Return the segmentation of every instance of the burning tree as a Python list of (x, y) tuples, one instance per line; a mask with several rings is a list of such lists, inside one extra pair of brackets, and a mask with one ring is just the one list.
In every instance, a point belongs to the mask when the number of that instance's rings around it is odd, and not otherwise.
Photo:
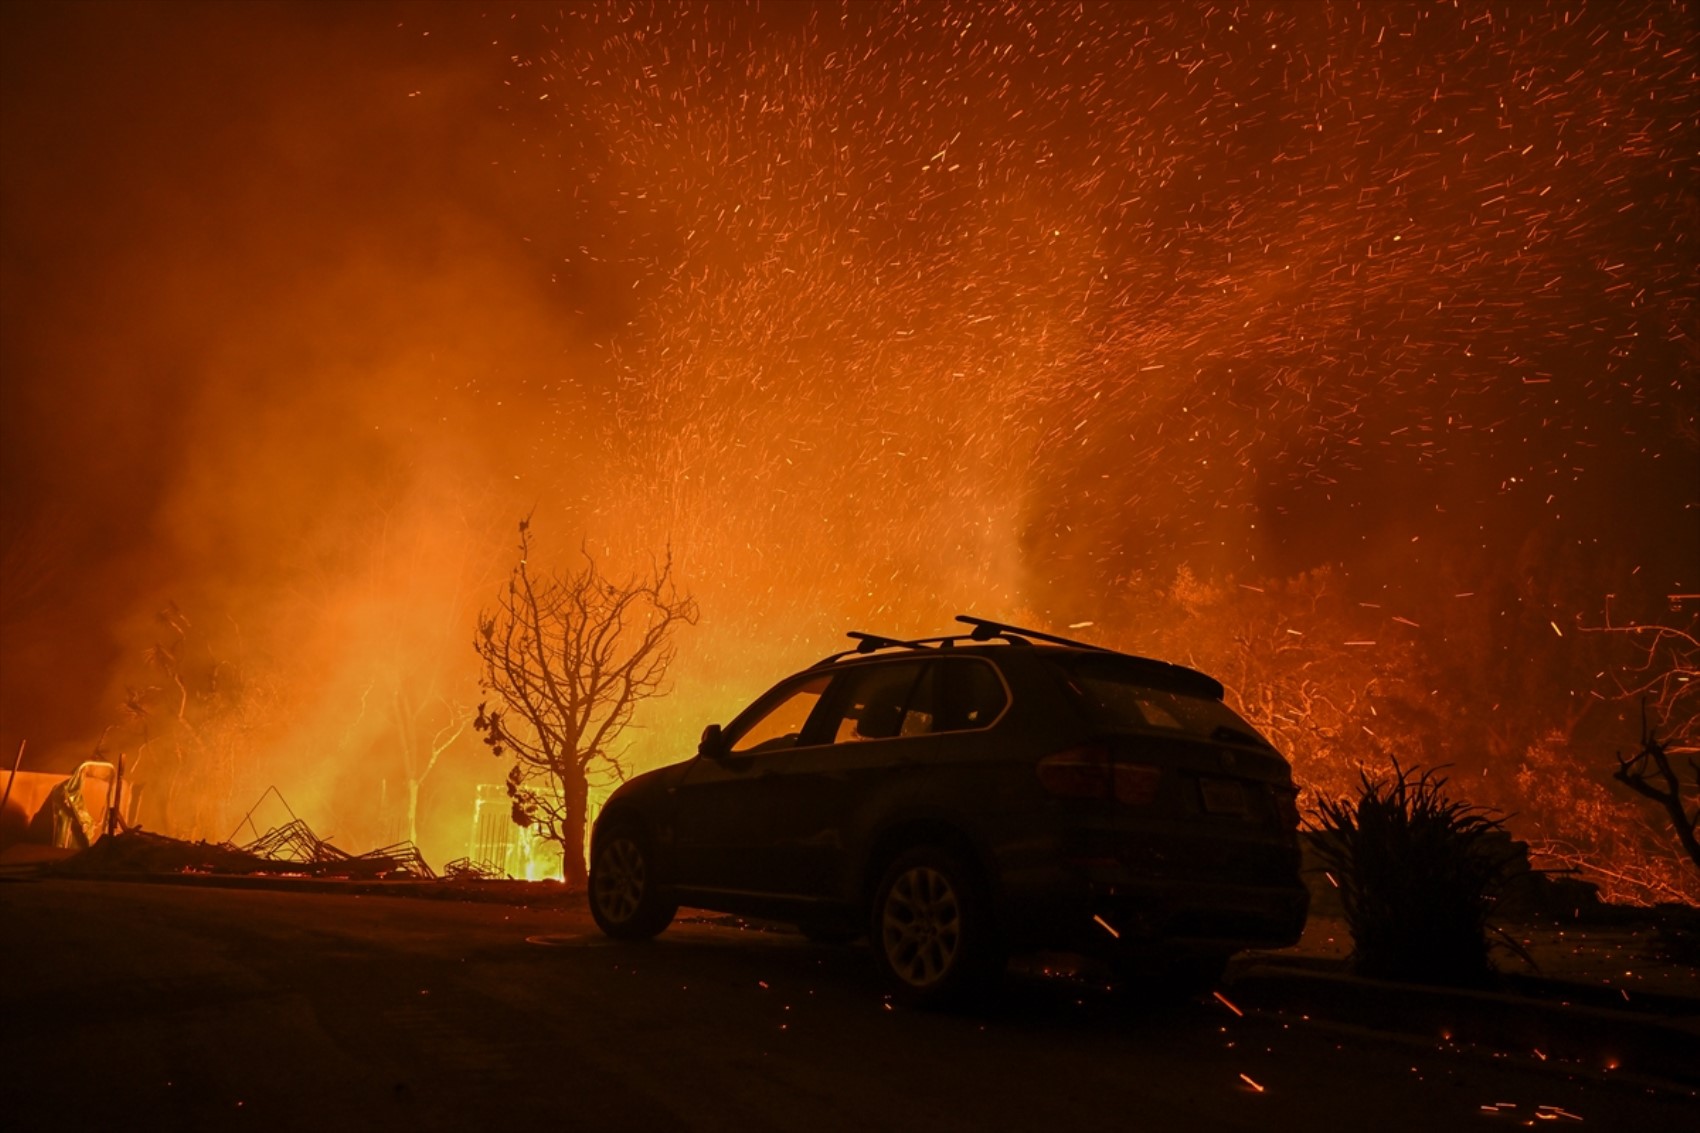
[(494, 611), (480, 613), (474, 646), (484, 666), (482, 686), (500, 702), (496, 709), (481, 704), (474, 725), (497, 757), (511, 752), (515, 760), (506, 780), (516, 824), (539, 827), (545, 837), (561, 846), (565, 881), (579, 887), (587, 880), (584, 845), (590, 787), (625, 778), (617, 746), (639, 703), (665, 693), (664, 680), (676, 652), (672, 636), (680, 624), (695, 625), (699, 614), (695, 601), (675, 587), (670, 556), (650, 571), (613, 581), (604, 575), (587, 549), (577, 571), (531, 571), (528, 520), (520, 522), (519, 559)]

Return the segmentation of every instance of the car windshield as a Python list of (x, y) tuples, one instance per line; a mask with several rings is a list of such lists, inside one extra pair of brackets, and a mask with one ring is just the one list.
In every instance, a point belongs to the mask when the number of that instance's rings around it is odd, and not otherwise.
[(1257, 730), (1221, 701), (1159, 687), (1136, 665), (1120, 663), (1114, 657), (1083, 657), (1059, 664), (1070, 687), (1098, 727), (1108, 731), (1133, 730), (1154, 730), (1180, 733), (1212, 740), (1266, 747), (1270, 746)]
[(830, 678), (824, 674), (788, 688), (768, 694), (766, 706), (728, 746), (733, 754), (752, 754), (783, 750), (796, 746), (807, 722), (826, 689)]

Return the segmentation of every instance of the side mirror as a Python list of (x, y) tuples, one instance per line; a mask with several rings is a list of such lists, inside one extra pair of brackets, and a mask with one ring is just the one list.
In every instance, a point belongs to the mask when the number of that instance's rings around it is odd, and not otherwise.
[(728, 747), (720, 724), (708, 724), (701, 735), (698, 750), (698, 756), (717, 761), (723, 760), (728, 754)]

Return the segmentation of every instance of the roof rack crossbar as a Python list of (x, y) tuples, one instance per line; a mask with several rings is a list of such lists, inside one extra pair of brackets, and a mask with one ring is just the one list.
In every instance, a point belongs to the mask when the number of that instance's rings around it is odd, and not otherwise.
[(1114, 652), (1106, 647), (1016, 626), (967, 615), (957, 615), (955, 621), (974, 627), (970, 636), (973, 640), (981, 641), (1010, 636), (1103, 652)]
[(814, 664), (811, 668), (826, 667), (846, 657), (866, 655), (884, 649), (901, 649), (923, 651), (949, 650), (958, 642), (982, 643), (999, 638), (1012, 645), (1027, 646), (1034, 640), (1104, 652), (1116, 652), (1104, 647), (1047, 634), (1041, 632), (959, 614), (956, 620), (974, 627), (971, 633), (903, 639), (861, 631), (850, 631), (845, 635), (857, 643), (853, 648), (829, 655)]
[(879, 649), (895, 647), (920, 648), (924, 646), (924, 642), (893, 638), (859, 631), (849, 631), (846, 636), (858, 642), (854, 652), (861, 653), (868, 653)]
[(898, 639), (853, 630), (846, 635), (858, 642), (854, 648), (832, 654), (815, 663), (811, 668), (825, 667), (845, 657), (863, 655), (887, 648), (895, 648), (921, 650), (932, 649), (950, 649), (957, 641), (971, 641), (971, 637), (965, 634), (940, 636), (911, 639)]

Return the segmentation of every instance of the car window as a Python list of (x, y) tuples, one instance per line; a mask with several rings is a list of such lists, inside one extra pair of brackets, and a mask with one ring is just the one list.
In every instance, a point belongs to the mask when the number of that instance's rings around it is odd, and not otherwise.
[(838, 717), (832, 728), (832, 743), (848, 743), (924, 734), (932, 731), (934, 711), (933, 681), (928, 671), (931, 667), (917, 662), (860, 666), (840, 674), (841, 687), (836, 697)]
[(783, 750), (796, 745), (811, 715), (828, 687), (831, 677), (823, 674), (779, 694), (779, 700), (754, 720), (729, 746), (733, 754), (751, 754)]
[(996, 671), (989, 662), (964, 659), (938, 662), (934, 667), (940, 674), (940, 683), (944, 693), (935, 727), (937, 731), (971, 730), (988, 726), (1000, 715), (1008, 700), (1006, 690)]
[(1149, 729), (1184, 733), (1204, 738), (1264, 746), (1268, 743), (1254, 728), (1221, 701), (1151, 686), (1148, 680), (1137, 673), (1126, 671), (1113, 663), (1089, 659), (1066, 667), (1068, 682), (1097, 726), (1108, 730)]
[(918, 681), (912, 689), (907, 703), (900, 728), (900, 735), (906, 736), (926, 734), (936, 730), (937, 704), (937, 664), (928, 664), (923, 669)]

